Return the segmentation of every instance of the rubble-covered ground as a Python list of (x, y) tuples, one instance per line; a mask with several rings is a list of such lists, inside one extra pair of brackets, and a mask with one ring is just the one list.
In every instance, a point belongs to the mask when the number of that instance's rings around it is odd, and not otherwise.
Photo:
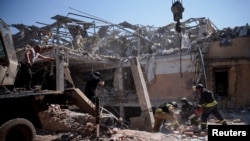
[[(160, 133), (156, 133), (136, 130), (137, 129), (130, 129), (129, 126), (121, 126), (124, 125), (120, 122), (112, 120), (112, 118), (104, 115), (106, 114), (101, 114), (100, 123), (97, 127), (95, 123), (95, 117), (85, 113), (81, 113), (67, 109), (63, 109), (58, 105), (51, 105), (48, 110), (38, 113), (42, 120), (43, 129), (37, 129), (36, 141), (90, 141), (94, 140), (107, 141), (167, 141), (195, 141), (208, 140), (206, 132), (201, 132), (197, 129), (198, 127), (185, 124), (181, 124), (181, 131), (176, 131), (169, 129), (168, 123), (165, 123)], [(250, 113), (249, 109), (243, 109), (239, 110), (227, 110), (221, 111), (223, 116), (227, 121), (228, 125), (244, 125), (250, 123)], [(218, 120), (216, 120), (211, 114), (208, 124), (219, 124)], [(96, 131), (99, 126), (99, 132)]]

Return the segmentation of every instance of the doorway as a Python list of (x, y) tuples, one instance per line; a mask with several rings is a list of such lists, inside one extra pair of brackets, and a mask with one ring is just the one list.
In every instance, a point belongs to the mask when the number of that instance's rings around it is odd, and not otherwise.
[(215, 91), (216, 95), (222, 98), (224, 98), (228, 97), (228, 69), (217, 69), (214, 71), (215, 81)]

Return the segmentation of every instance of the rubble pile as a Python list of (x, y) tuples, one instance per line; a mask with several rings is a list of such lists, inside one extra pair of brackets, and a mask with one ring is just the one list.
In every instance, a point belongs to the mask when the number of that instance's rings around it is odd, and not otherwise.
[[(105, 141), (124, 141), (122, 140), (131, 141), (135, 140), (138, 141), (149, 141), (170, 140), (177, 141), (186, 140), (190, 140), (203, 141), (208, 140), (207, 133), (200, 130), (198, 126), (194, 126), (187, 124), (181, 124), (180, 129), (182, 130), (174, 130), (170, 128), (170, 123), (166, 122), (161, 129), (161, 131), (157, 133), (150, 132), (133, 129), (125, 128), (115, 122), (111, 121), (114, 120), (109, 117), (101, 114), (100, 120), (100, 124), (99, 137), (97, 138), (97, 126), (95, 123), (95, 117), (86, 113), (81, 113), (66, 109), (61, 108), (60, 105), (51, 104), (48, 109), (39, 113), (40, 118), (41, 116), (42, 122), (43, 130), (37, 129), (37, 136), (36, 141), (40, 141), (44, 140), (49, 141), (86, 141), (95, 140), (99, 139)], [(228, 123), (232, 125), (239, 125), (246, 124), (250, 121), (245, 121), (245, 119), (249, 119), (250, 113), (239, 114), (231, 111), (232, 112), (222, 112)], [(209, 125), (215, 124), (219, 124), (219, 121), (214, 117), (212, 115), (208, 122)]]
[(42, 124), (44, 129), (56, 131), (79, 131), (83, 130), (84, 127), (81, 126), (84, 125), (88, 123), (89, 122), (94, 122), (95, 120), (96, 119), (92, 116), (88, 114), (82, 113), (78, 113), (70, 111), (67, 109), (61, 109), (60, 105), (51, 104), (48, 109), (48, 110), (40, 112), (39, 115), (41, 119)]
[[(42, 135), (49, 134), (56, 134), (60, 135), (60, 138), (65, 138), (67, 135), (67, 138), (71, 138), (72, 141), (74, 137), (77, 140), (83, 137), (90, 137), (97, 134), (95, 134), (96, 130), (96, 125), (95, 123), (96, 119), (94, 116), (90, 115), (87, 113), (81, 113), (69, 110), (70, 109), (62, 109), (59, 105), (55, 104), (51, 104), (48, 108), (48, 110), (43, 111), (39, 113), (39, 117), (40, 117), (43, 130), (36, 129), (38, 130), (38, 134), (44, 134)], [(115, 120), (111, 117), (103, 113), (100, 118), (100, 135), (109, 136), (114, 132), (110, 128), (115, 125)]]

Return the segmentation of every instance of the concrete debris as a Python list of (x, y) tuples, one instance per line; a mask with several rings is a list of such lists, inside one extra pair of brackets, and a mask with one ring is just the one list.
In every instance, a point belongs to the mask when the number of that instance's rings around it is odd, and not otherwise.
[[(174, 130), (170, 128), (170, 123), (165, 123), (160, 132), (156, 133), (138, 130), (130, 128), (130, 124), (126, 127), (119, 126), (119, 124), (113, 123), (110, 120), (110, 116), (108, 119), (105, 115), (103, 116), (101, 115), (100, 127), (100, 131), (99, 138), (97, 138), (97, 127), (95, 123), (95, 117), (91, 116), (91, 115), (70, 110), (61, 108), (60, 105), (51, 104), (48, 109), (44, 111), (39, 114), (42, 120), (43, 130), (37, 128), (37, 134), (36, 141), (40, 141), (44, 140), (49, 141), (85, 141), (96, 140), (98, 139), (102, 141), (124, 141), (122, 140), (130, 141), (134, 140), (141, 141), (152, 141), (167, 140), (165, 139), (176, 141), (188, 140), (201, 141), (207, 141), (208, 139), (207, 132), (201, 131), (199, 126), (195, 126), (182, 124), (178, 130)], [(237, 117), (237, 112), (227, 113), (229, 112), (222, 112), (229, 124), (247, 124), (245, 119), (250, 119), (250, 114), (244, 115), (238, 118)], [(209, 120), (208, 124), (220, 124), (212, 116)]]

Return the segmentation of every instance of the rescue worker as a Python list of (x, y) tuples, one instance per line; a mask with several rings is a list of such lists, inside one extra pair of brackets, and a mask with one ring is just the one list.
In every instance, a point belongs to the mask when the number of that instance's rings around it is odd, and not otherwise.
[[(193, 103), (189, 100), (187, 98), (183, 97), (181, 100), (182, 104), (181, 110), (184, 111), (188, 111), (188, 112), (192, 111), (194, 107)], [(189, 113), (188, 115), (190, 115)]]
[(197, 108), (197, 109), (201, 108), (203, 109), (201, 115), (201, 130), (206, 130), (207, 126), (207, 121), (210, 114), (212, 114), (220, 121), (222, 125), (227, 125), (226, 121), (224, 119), (221, 115), (218, 110), (217, 103), (217, 102), (214, 97), (212, 92), (204, 89), (204, 86), (201, 84), (197, 84), (196, 87), (196, 92), (200, 94), (200, 97), (199, 102)]
[(174, 101), (170, 102), (161, 104), (157, 109), (156, 107), (155, 116), (155, 120), (153, 130), (153, 132), (159, 132), (160, 128), (161, 125), (164, 120), (168, 120), (174, 128), (175, 130), (179, 127), (179, 123), (176, 118), (174, 114), (175, 110), (178, 106), (176, 102)]
[(182, 121), (187, 122), (185, 123), (190, 125), (192, 124), (196, 124), (197, 125), (196, 121), (195, 121), (198, 117), (199, 116), (195, 114), (195, 107), (196, 107), (191, 101), (184, 97), (184, 98), (181, 99), (182, 104), (181, 109), (180, 116), (181, 114)]
[(101, 73), (100, 72), (96, 72), (93, 74), (89, 75), (89, 76), (86, 80), (85, 93), (85, 94), (89, 99), (90, 100), (94, 103), (95, 103), (95, 101), (94, 97), (96, 96), (95, 92), (97, 87), (97, 85), (102, 86), (104, 86), (105, 83), (103, 79), (102, 81)]

